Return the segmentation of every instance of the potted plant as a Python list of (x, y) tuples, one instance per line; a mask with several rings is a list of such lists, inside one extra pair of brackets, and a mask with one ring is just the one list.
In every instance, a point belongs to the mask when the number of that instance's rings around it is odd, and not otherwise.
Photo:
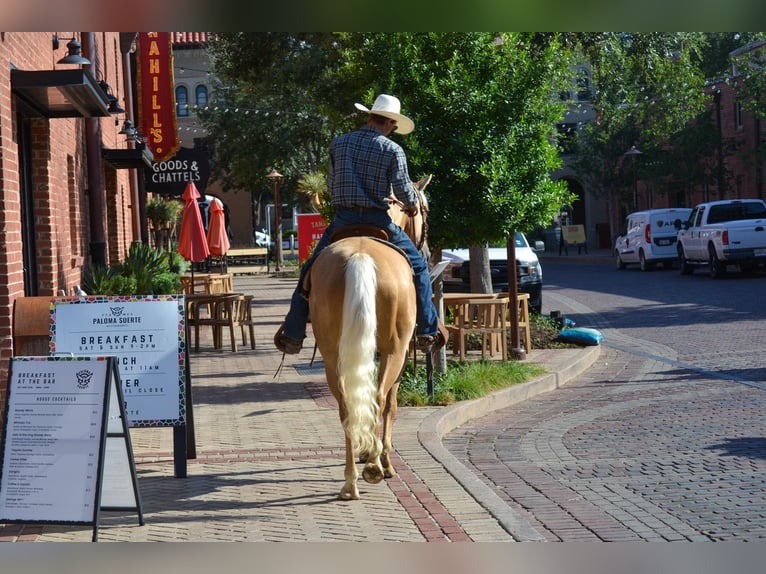
[(162, 250), (170, 250), (170, 238), (171, 232), (179, 216), (183, 209), (183, 205), (178, 201), (170, 199), (166, 199), (160, 196), (154, 196), (146, 203), (146, 214), (153, 227), (155, 246)]

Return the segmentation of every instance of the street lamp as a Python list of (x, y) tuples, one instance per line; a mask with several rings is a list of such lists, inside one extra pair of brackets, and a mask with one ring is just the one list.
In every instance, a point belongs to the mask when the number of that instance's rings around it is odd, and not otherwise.
[(634, 144), (631, 148), (624, 153), (624, 156), (630, 156), (632, 161), (634, 181), (633, 204), (633, 211), (638, 211), (638, 195), (637, 180), (636, 161), (636, 157), (642, 155), (642, 153)]
[(274, 239), (275, 245), (275, 269), (277, 272), (281, 271), (283, 265), (282, 250), (281, 206), (279, 194), (279, 189), (283, 175), (278, 172), (273, 168), (266, 177), (272, 181), (274, 198), (274, 225), (275, 235)]

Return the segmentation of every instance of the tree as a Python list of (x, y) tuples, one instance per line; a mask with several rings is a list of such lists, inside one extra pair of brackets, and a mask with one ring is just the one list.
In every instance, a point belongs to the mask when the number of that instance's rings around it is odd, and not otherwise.
[(370, 102), (377, 92), (396, 94), (403, 102), (404, 110), (416, 123), (416, 131), (402, 140), (416, 175), (433, 174), (429, 218), (429, 242), (436, 247), (471, 245), (472, 279), (482, 277), (480, 290), (491, 290), (488, 263), (478, 270), (475, 264), (484, 259), (475, 249), (510, 238), (514, 231), (528, 231), (539, 225), (547, 225), (562, 206), (573, 199), (562, 182), (551, 181), (550, 174), (560, 165), (554, 125), (562, 119), (564, 108), (555, 95), (570, 80), (569, 60), (561, 50), (556, 35), (469, 33), (401, 33), (393, 34), (370, 34), (348, 40), (347, 71), (371, 81), (367, 96)]
[[(579, 175), (587, 181), (593, 195), (606, 195), (613, 238), (621, 217), (621, 212), (632, 208), (633, 186), (636, 177), (643, 177), (651, 173), (656, 178), (663, 177), (655, 171), (671, 137), (686, 128), (690, 121), (703, 113), (705, 105), (704, 76), (699, 65), (701, 48), (705, 45), (705, 36), (699, 33), (577, 33), (566, 36), (573, 50), (580, 50), (583, 59), (590, 67), (594, 89), (592, 103), (597, 111), (597, 119), (582, 130), (574, 166)], [(625, 152), (634, 144), (642, 151), (641, 161), (627, 162)]]
[(265, 176), (274, 166), (284, 175), (283, 200), (292, 198), (298, 181), (303, 175), (324, 169), (327, 146), (336, 124), (345, 122), (334, 104), (339, 90), (334, 70), (341, 64), (339, 51), (333, 34), (244, 33), (219, 33), (209, 47), (212, 68), (216, 78), (211, 105), (196, 111), (208, 132), (208, 140), (214, 151), (211, 174), (222, 182), (224, 190), (245, 189), (252, 193), (271, 188)]

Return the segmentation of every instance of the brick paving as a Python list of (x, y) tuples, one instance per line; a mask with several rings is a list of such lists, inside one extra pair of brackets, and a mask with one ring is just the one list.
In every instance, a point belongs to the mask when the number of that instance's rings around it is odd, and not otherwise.
[[(744, 356), (745, 370), (731, 353), (708, 354), (698, 365), (693, 354), (679, 355), (660, 343), (630, 337), (607, 327), (600, 356), (588, 371), (553, 393), (542, 394), (471, 420), (442, 437), (443, 445), (547, 541), (763, 541), (766, 537), (766, 440), (764, 436), (766, 404), (762, 353)], [(549, 294), (567, 312), (584, 311), (564, 297)], [(750, 380), (737, 378), (745, 371)]]
[[(395, 424), (393, 463), (399, 475), (374, 486), (360, 481), (361, 501), (343, 502), (336, 499), (342, 483), (344, 448), (336, 405), (325, 384), (321, 364), (312, 364), (310, 350), (285, 360), (284, 366), (270, 339), (284, 315), (295, 280), (261, 276), (237, 276), (235, 289), (256, 295), (257, 349), (242, 348), (236, 353), (214, 350), (209, 338), (192, 358), (196, 458), (188, 460), (188, 477), (174, 477), (172, 429), (131, 429), (145, 525), (139, 525), (135, 512), (103, 512), (98, 530), (99, 541), (131, 542), (250, 542), (639, 541), (762, 541), (766, 536), (766, 443), (763, 437), (764, 381), (746, 385), (736, 377), (744, 371), (724, 362), (728, 355), (702, 357), (701, 368), (685, 368), (693, 353), (681, 357), (667, 347), (607, 329), (609, 344), (584, 349), (533, 351), (528, 360), (546, 365), (551, 374), (532, 383), (452, 407), (401, 408)], [(55, 524), (0, 524), (0, 541), (49, 542), (91, 541), (92, 527)], [(752, 379), (762, 372), (762, 362), (752, 355), (743, 358)], [(568, 312), (577, 311), (577, 304), (562, 298), (556, 304)]]
[[(439, 451), (439, 435), (476, 414), (472, 411), (456, 416), (457, 408), (400, 408), (395, 424), (393, 464), (399, 475), (374, 486), (360, 480), (361, 501), (342, 502), (337, 499), (343, 480), (344, 442), (336, 405), (325, 384), (321, 364), (311, 364), (312, 336), (300, 356), (288, 356), (279, 370), (281, 359), (271, 340), (284, 315), (296, 280), (262, 276), (235, 276), (234, 289), (255, 295), (256, 350), (241, 346), (238, 352), (213, 349), (211, 338), (203, 339), (200, 350), (191, 354), (196, 457), (187, 461), (187, 477), (174, 477), (173, 432), (170, 428), (130, 429), (145, 524), (139, 526), (136, 512), (103, 511), (98, 530), (98, 541), (131, 542), (213, 541), (232, 542), (320, 542), (331, 541), (364, 542), (513, 541), (508, 524), (529, 536), (529, 526), (511, 510), (492, 505), (492, 497), (481, 484), (466, 482), (469, 472), (444, 451)], [(93, 526), (57, 524), (0, 524), (0, 541), (68, 542), (92, 540)], [(555, 371), (577, 362), (588, 353), (534, 351), (528, 359), (549, 365)], [(443, 422), (446, 414), (452, 418), (448, 426)], [(478, 413), (491, 406), (477, 405)], [(440, 432), (427, 431), (440, 425)]]

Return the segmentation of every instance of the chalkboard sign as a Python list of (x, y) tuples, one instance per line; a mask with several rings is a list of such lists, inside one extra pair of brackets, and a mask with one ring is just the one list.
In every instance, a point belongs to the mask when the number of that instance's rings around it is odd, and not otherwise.
[(5, 422), (0, 463), (0, 522), (94, 524), (94, 541), (101, 510), (136, 510), (143, 524), (136, 473), (115, 357), (14, 357), (10, 363)]

